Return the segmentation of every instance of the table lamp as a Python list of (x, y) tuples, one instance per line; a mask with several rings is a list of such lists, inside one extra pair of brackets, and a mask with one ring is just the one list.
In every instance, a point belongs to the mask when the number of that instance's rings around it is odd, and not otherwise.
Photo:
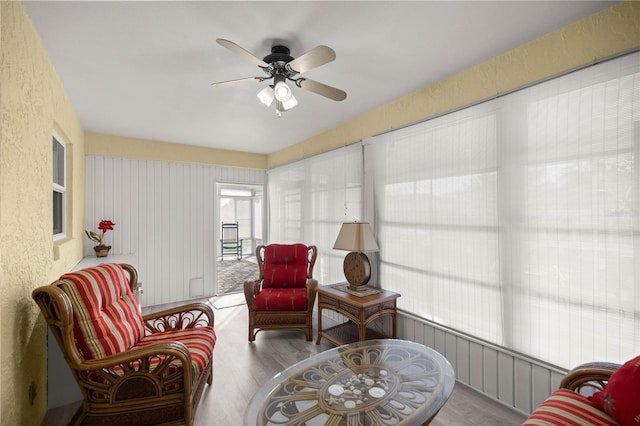
[(350, 251), (345, 258), (343, 264), (343, 268), (344, 274), (349, 284), (348, 288), (355, 291), (359, 291), (364, 289), (370, 278), (371, 272), (371, 267), (368, 257), (363, 253), (366, 252), (380, 251), (368, 222), (347, 222), (343, 223), (333, 248), (334, 249)]

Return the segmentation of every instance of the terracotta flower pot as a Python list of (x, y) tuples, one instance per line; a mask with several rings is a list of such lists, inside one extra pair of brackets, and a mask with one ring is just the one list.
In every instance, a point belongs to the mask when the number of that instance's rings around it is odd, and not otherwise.
[(94, 250), (96, 254), (96, 257), (105, 257), (107, 256), (109, 251), (111, 248), (111, 246), (100, 245), (98, 246), (94, 246)]

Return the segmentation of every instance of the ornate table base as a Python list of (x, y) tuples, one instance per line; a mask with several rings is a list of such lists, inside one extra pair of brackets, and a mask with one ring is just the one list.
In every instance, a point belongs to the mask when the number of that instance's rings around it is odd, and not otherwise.
[(320, 425), (378, 425), (419, 424), (428, 423), (444, 404), (452, 392), (455, 380), (453, 369), (446, 359), (437, 352), (417, 343), (392, 339), (359, 342), (325, 351), (290, 367), (270, 380), (252, 398), (246, 413), (246, 424), (259, 426), (293, 424)]

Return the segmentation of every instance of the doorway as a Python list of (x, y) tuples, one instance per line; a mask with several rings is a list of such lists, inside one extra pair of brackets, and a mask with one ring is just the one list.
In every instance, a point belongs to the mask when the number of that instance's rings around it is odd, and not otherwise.
[[(217, 183), (217, 193), (219, 210), (218, 215), (218, 227), (219, 238), (217, 250), (217, 295), (222, 295), (241, 292), (245, 281), (257, 279), (259, 274), (255, 253), (256, 248), (263, 243), (264, 217), (264, 185), (232, 184)], [(230, 241), (222, 239), (235, 234), (223, 233), (231, 228), (236, 228), (235, 235), (239, 249), (230, 254), (228, 249)]]

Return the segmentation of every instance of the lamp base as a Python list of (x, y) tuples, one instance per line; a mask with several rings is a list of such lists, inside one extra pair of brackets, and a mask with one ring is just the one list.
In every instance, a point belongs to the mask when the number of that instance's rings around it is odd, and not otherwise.
[(358, 286), (353, 286), (350, 284), (348, 284), (347, 287), (349, 290), (357, 292), (364, 291), (368, 289), (368, 286), (365, 284)]
[(349, 289), (356, 291), (363, 290), (370, 279), (371, 269), (368, 257), (363, 252), (351, 252), (344, 258), (343, 267), (344, 274), (349, 284)]

